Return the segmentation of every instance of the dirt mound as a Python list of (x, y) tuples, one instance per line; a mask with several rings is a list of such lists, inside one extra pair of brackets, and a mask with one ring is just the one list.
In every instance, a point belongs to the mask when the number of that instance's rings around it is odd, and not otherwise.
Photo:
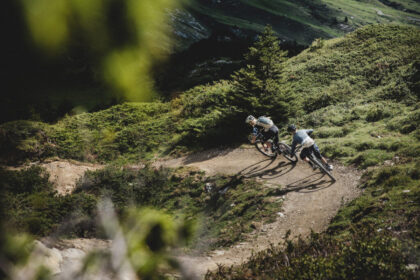
[(53, 160), (40, 163), (36, 162), (27, 165), (15, 167), (6, 167), (7, 169), (12, 170), (18, 170), (27, 168), (31, 166), (36, 165), (40, 166), (46, 169), (50, 176), (49, 178), (50, 182), (54, 184), (54, 189), (61, 195), (71, 194), (76, 186), (77, 181), (83, 176), (86, 171), (91, 170), (95, 170), (100, 169), (104, 167), (103, 165), (80, 162), (72, 160), (59, 160)]
[(74, 189), (78, 180), (83, 176), (86, 171), (91, 170), (96, 170), (104, 167), (102, 165), (85, 163), (74, 161), (58, 160), (60, 161), (54, 161), (38, 164), (45, 168), (50, 175), (50, 180), (54, 185), (59, 194), (63, 195), (70, 194)]

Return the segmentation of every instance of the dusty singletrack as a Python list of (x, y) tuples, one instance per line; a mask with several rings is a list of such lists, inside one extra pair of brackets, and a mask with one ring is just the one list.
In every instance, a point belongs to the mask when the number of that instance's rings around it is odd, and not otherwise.
[(357, 187), (361, 173), (355, 169), (335, 163), (333, 174), (338, 181), (334, 182), (329, 178), (318, 171), (313, 171), (308, 164), (300, 161), (295, 166), (281, 156), (273, 160), (262, 155), (252, 146), (244, 148), (217, 150), (211, 150), (176, 159), (171, 159), (164, 161), (159, 161), (159, 165), (170, 167), (185, 166), (194, 166), (204, 170), (208, 174), (237, 174), (247, 178), (255, 178), (263, 182), (267, 187), (271, 188), (275, 198), (284, 200), (283, 206), (278, 212), (278, 219), (273, 223), (261, 225), (242, 242), (229, 248), (194, 255), (179, 257), (188, 273), (200, 279), (209, 270), (216, 269), (218, 265), (229, 266), (245, 262), (253, 253), (266, 249), (272, 244), (276, 245), (283, 240), (286, 233), (290, 228), (292, 237), (307, 236), (311, 231), (320, 232), (326, 229), (331, 219), (337, 212), (341, 206), (360, 195), (360, 191)]
[[(243, 263), (254, 253), (268, 248), (271, 244), (275, 245), (283, 241), (287, 231), (291, 230), (291, 237), (306, 236), (312, 231), (320, 232), (326, 229), (331, 219), (342, 205), (350, 201), (360, 195), (360, 191), (357, 187), (361, 173), (355, 169), (335, 163), (333, 174), (337, 180), (335, 183), (318, 171), (313, 171), (307, 164), (300, 161), (295, 166), (281, 156), (273, 160), (262, 155), (252, 145), (240, 148), (220, 149), (210, 150), (175, 159), (157, 160), (154, 165), (170, 167), (193, 166), (205, 171), (209, 175), (219, 174), (238, 175), (247, 178), (254, 178), (264, 183), (266, 187), (271, 189), (272, 199), (280, 199), (284, 201), (282, 208), (278, 210), (278, 216), (275, 222), (267, 224), (259, 224), (253, 232), (247, 235), (244, 241), (231, 247), (212, 251), (205, 251), (197, 252), (193, 255), (177, 255), (185, 274), (197, 279), (202, 278), (207, 271), (216, 269), (218, 265), (228, 266)], [(54, 161), (41, 164), (50, 174), (50, 178), (58, 192), (62, 195), (71, 193), (77, 180), (88, 170), (96, 170), (104, 166), (65, 161)], [(110, 241), (74, 239), (60, 242), (60, 246), (51, 243), (50, 247), (58, 247), (62, 261), (57, 261), (56, 266), (78, 266), (83, 255), (94, 248), (109, 247)], [(64, 270), (56, 267), (57, 272)], [(89, 246), (85, 246), (88, 241)]]

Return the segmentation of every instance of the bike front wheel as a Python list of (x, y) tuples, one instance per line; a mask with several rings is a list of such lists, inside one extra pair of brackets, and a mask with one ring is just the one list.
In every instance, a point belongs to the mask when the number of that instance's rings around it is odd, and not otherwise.
[(295, 163), (299, 160), (298, 159), (295, 153), (293, 154), (292, 155), (291, 148), (291, 147), (284, 143), (279, 143), (278, 146), (278, 148), (281, 153), (285, 158), (293, 163)]
[(261, 153), (266, 156), (271, 158), (275, 158), (277, 155), (277, 153), (276, 152), (272, 152), (270, 148), (269, 150), (264, 144), (262, 141), (256, 141), (255, 144), (256, 149)]
[(317, 165), (321, 170), (321, 171), (329, 177), (335, 182), (336, 180), (335, 178), (329, 170), (325, 167), (323, 163), (318, 160), (314, 155), (311, 155), (311, 157), (309, 157), (312, 163)]

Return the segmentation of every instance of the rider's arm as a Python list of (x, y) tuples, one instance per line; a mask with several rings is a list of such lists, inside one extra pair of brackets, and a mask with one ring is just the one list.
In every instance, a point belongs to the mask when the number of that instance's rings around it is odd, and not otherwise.
[(293, 139), (291, 147), (291, 153), (293, 154), (295, 151), (295, 149), (298, 143), (297, 142), (295, 139)]
[(311, 135), (313, 133), (313, 129), (308, 129), (304, 131), (309, 135)]
[(255, 125), (252, 130), (251, 140), (250, 138), (250, 140), (252, 144), (254, 144), (256, 140), (256, 138), (258, 134), (258, 129)]

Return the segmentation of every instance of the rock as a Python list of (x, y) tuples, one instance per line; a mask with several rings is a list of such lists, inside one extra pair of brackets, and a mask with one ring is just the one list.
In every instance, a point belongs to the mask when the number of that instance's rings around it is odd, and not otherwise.
[(413, 271), (418, 270), (419, 266), (416, 264), (409, 264), (405, 267), (409, 270), (415, 270)]
[(214, 188), (214, 184), (210, 183), (206, 183), (205, 186), (205, 190), (207, 193), (211, 193), (212, 192)]
[(46, 247), (43, 243), (37, 240), (36, 239), (35, 244), (34, 250), (33, 252), (35, 256), (34, 261), (35, 263), (44, 265), (47, 269), (51, 271), (52, 274), (57, 274), (61, 272), (60, 265), (61, 261), (62, 263), (63, 258), (59, 250), (55, 248), (49, 249), (51, 248)]
[(225, 252), (221, 250), (218, 250), (214, 252), (217, 256), (220, 256), (225, 254)]
[(253, 221), (252, 223), (251, 221), (250, 227), (253, 229), (257, 229), (261, 227), (263, 225), (259, 222), (257, 222)]

